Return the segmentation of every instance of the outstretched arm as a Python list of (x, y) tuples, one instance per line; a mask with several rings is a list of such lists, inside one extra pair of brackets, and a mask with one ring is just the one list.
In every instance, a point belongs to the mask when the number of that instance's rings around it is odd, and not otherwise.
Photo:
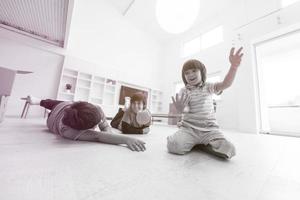
[(92, 130), (86, 130), (74, 138), (74, 133), (71, 132), (73, 131), (65, 131), (63, 134), (64, 137), (70, 139), (74, 140), (87, 141), (98, 142), (110, 144), (117, 144), (115, 145), (122, 144), (126, 144), (131, 150), (136, 151), (144, 151), (145, 149), (145, 144), (143, 141), (133, 138), (121, 135), (115, 134), (108, 132), (100, 132)]
[(143, 151), (147, 148), (145, 148), (145, 144), (143, 141), (133, 138), (120, 135), (108, 133), (100, 133), (98, 137), (99, 142), (111, 144), (126, 144), (131, 150), (136, 151)]
[(241, 46), (238, 51), (234, 54), (234, 52), (235, 48), (231, 48), (229, 59), (231, 66), (227, 74), (222, 82), (216, 84), (216, 90), (218, 91), (222, 91), (226, 89), (231, 86), (233, 82), (238, 68), (241, 62), (241, 61), (243, 54), (244, 53), (241, 53), (243, 48)]

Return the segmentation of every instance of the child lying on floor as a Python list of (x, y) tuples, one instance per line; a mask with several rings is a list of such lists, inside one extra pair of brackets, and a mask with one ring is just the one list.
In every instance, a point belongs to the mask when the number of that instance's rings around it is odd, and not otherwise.
[(122, 133), (127, 134), (147, 134), (150, 130), (149, 125), (150, 127), (151, 116), (150, 112), (146, 109), (146, 101), (144, 95), (140, 93), (135, 93), (130, 99), (130, 104), (129, 108), (124, 107), (124, 110), (120, 108), (119, 111), (111, 122), (111, 126), (122, 131)]
[(227, 140), (220, 131), (217, 123), (213, 105), (212, 94), (220, 94), (232, 84), (243, 54), (241, 53), (242, 49), (241, 47), (234, 55), (234, 48), (231, 48), (229, 59), (230, 60), (231, 66), (226, 76), (222, 82), (214, 83), (210, 83), (206, 82), (206, 68), (199, 60), (190, 60), (184, 63), (182, 70), (182, 78), (185, 85), (177, 95), (176, 93), (176, 99), (172, 98), (174, 104), (178, 112), (183, 114), (183, 118), (180, 124), (180, 129), (174, 134), (167, 138), (167, 148), (170, 153), (180, 154), (184, 154), (190, 151), (195, 145), (200, 146), (203, 150), (220, 157), (229, 159), (235, 155), (235, 148), (232, 143)]
[[(38, 104), (43, 107), (47, 109), (51, 110), (47, 120), (47, 125), (49, 129), (52, 133), (60, 135), (65, 138), (73, 140), (89, 141), (105, 143), (112, 144), (126, 144), (131, 150), (136, 151), (145, 151), (145, 144), (143, 141), (121, 135), (113, 134), (106, 120), (106, 118), (101, 108), (90, 103), (86, 102), (66, 102), (48, 99), (40, 101), (29, 96), (28, 97), (28, 101), (33, 104)], [(100, 132), (94, 130), (98, 124)]]

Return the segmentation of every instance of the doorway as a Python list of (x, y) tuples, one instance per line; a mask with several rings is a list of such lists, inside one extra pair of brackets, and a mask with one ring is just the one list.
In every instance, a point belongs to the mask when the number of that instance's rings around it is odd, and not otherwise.
[(277, 134), (281, 135), (296, 136), (300, 137), (300, 30), (292, 32), (258, 43), (254, 45), (257, 65), (258, 85), (260, 117), (261, 122), (260, 131), (263, 133)]

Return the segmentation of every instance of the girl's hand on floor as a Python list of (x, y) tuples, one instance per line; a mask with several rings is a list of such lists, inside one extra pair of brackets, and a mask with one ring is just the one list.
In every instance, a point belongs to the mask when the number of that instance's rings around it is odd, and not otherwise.
[(235, 48), (231, 48), (229, 59), (232, 68), (237, 69), (241, 62), (241, 58), (242, 60), (243, 53), (240, 52), (242, 51), (243, 47), (240, 47), (236, 53), (234, 55)]
[(184, 108), (185, 108), (188, 103), (190, 99), (190, 96), (186, 94), (182, 94), (180, 98), (179, 99), (179, 95), (177, 92), (176, 96), (176, 100), (172, 95), (172, 100), (177, 111), (177, 112), (182, 113), (183, 113)]
[(130, 150), (131, 149), (133, 151), (144, 151), (146, 150), (145, 146), (145, 142), (142, 141), (137, 139), (132, 138), (128, 138), (126, 142), (126, 143)]

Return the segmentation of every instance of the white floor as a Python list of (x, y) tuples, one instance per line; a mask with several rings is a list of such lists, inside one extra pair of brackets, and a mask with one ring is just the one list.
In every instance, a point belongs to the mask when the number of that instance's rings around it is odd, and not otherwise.
[(230, 161), (225, 161), (204, 153), (197, 151), (192, 152), (184, 156), (178, 156), (167, 153), (166, 148), (166, 136), (173, 133), (176, 129), (172, 127), (153, 125), (150, 135), (134, 136), (147, 141), (147, 151), (142, 153), (132, 152), (125, 147), (85, 142), (75, 142), (63, 139), (47, 132), (44, 119), (17, 119), (7, 118), (0, 126), (0, 200), (7, 200), (87, 200), (128, 199), (133, 200), (137, 199), (164, 200), (184, 199), (223, 200), (267, 200), (300, 199), (300, 138), (263, 135), (255, 135), (225, 131), (225, 133), (237, 147), (237, 156)]

